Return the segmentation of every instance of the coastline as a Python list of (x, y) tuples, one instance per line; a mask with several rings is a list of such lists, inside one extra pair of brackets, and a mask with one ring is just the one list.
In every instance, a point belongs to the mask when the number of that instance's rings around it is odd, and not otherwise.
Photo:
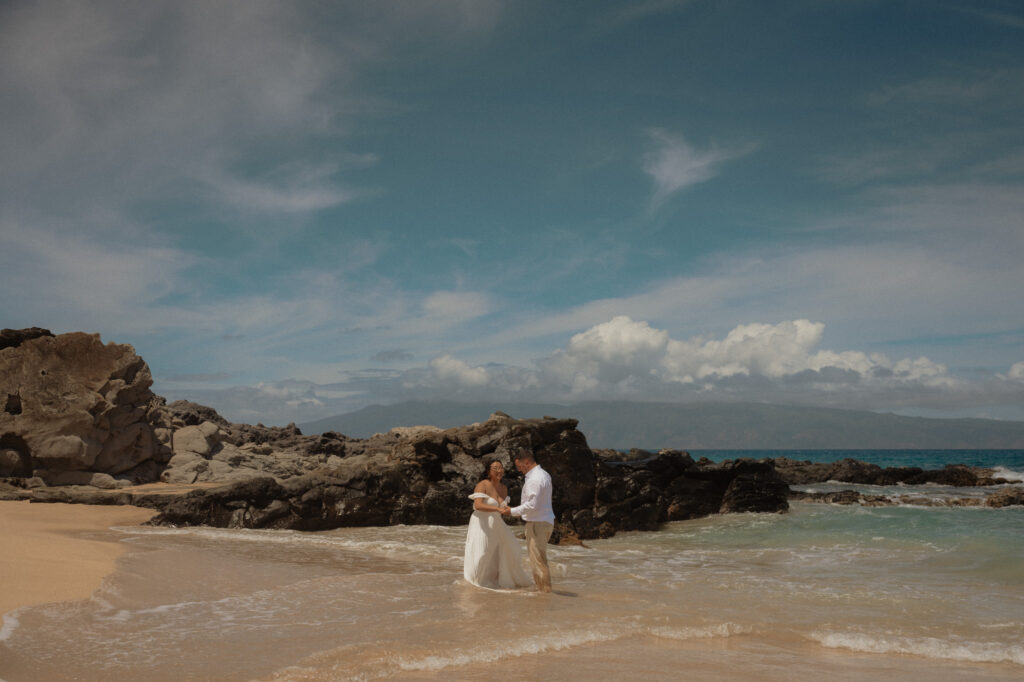
[(110, 529), (114, 526), (138, 525), (155, 516), (155, 510), (129, 506), (96, 506), (59, 503), (35, 504), (25, 501), (0, 501), (0, 546), (5, 547), (0, 557), (0, 615), (22, 607), (88, 598), (114, 569), (118, 558), (127, 550)]

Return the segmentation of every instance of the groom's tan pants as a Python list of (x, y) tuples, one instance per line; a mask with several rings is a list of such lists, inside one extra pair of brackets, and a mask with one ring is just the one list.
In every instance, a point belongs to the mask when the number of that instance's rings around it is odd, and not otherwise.
[(546, 522), (526, 522), (526, 529), (525, 533), (533, 577), (537, 587), (541, 592), (551, 592), (551, 584), (549, 567), (547, 562), (546, 547), (553, 531), (553, 524)]

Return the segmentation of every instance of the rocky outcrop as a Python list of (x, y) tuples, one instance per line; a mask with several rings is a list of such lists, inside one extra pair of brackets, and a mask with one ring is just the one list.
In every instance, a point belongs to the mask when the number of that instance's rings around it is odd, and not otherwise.
[(959, 487), (987, 486), (1008, 482), (1003, 479), (994, 476), (992, 470), (956, 464), (947, 466), (942, 469), (926, 470), (916, 467), (884, 467), (848, 458), (829, 463), (802, 461), (781, 457), (774, 460), (776, 470), (788, 485), (804, 485), (832, 481), (872, 485), (922, 485), (929, 484)]
[(165, 443), (171, 432), (161, 429), (152, 414), (164, 402), (149, 391), (152, 381), (148, 367), (129, 345), (103, 344), (98, 334), (73, 333), (53, 336), (44, 330), (33, 329), (4, 334), (5, 347), (0, 352), (0, 452), (0, 476), (37, 477), (52, 485), (81, 484), (99, 472), (126, 482), (152, 480), (171, 454)]
[[(154, 523), (178, 525), (198, 524), (318, 530), (346, 526), (409, 524), (463, 525), (470, 510), (467, 496), (478, 480), (486, 458), (498, 458), (512, 472), (512, 454), (523, 448), (531, 450), (555, 481), (556, 542), (610, 536), (620, 530), (654, 530), (664, 522), (722, 513), (752, 511), (777, 512), (787, 510), (788, 487), (776, 476), (770, 460), (696, 464), (686, 452), (664, 451), (644, 461), (612, 464), (595, 457), (574, 419), (515, 419), (498, 412), (485, 422), (452, 429), (398, 430), (362, 441), (347, 441), (350, 450), (335, 465), (283, 480), (261, 477), (213, 490), (196, 491), (168, 502)], [(511, 497), (519, 497), (521, 478), (508, 480)]]
[[(523, 448), (530, 449), (560, 483), (556, 487), (554, 507), (573, 510), (594, 500), (595, 459), (574, 420), (549, 418), (518, 420), (497, 412), (486, 422), (445, 430), (433, 428), (399, 429), (361, 441), (330, 433), (313, 437), (295, 436), (300, 459), (322, 458), (321, 465), (293, 477), (256, 478), (213, 491), (196, 491), (169, 504), (156, 522), (168, 524), (203, 524), (312, 530), (347, 526), (406, 524), (456, 525), (465, 523), (470, 507), (467, 497), (480, 478), (485, 458), (498, 458), (511, 470), (513, 452)], [(242, 453), (264, 438), (283, 435), (245, 429), (212, 435), (212, 427), (206, 427), (206, 439), (251, 439), (231, 446)], [(519, 496), (520, 479), (509, 480), (511, 496)]]
[(751, 512), (780, 512), (788, 509), (788, 489), (775, 472), (770, 460), (753, 460), (745, 459), (715, 463), (704, 460), (695, 463), (688, 453), (675, 450), (663, 450), (656, 455), (644, 458), (634, 453), (631, 462), (602, 461), (598, 463), (594, 503), (577, 509), (564, 521), (580, 538), (607, 537), (619, 530), (653, 530), (665, 522), (691, 519), (718, 513)]

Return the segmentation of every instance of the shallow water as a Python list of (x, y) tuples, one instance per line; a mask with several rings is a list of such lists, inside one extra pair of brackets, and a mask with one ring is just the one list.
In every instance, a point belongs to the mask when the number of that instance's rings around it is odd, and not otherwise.
[[(868, 508), (799, 503), (786, 515), (729, 515), (672, 524), (656, 533), (625, 533), (581, 547), (551, 547), (556, 595), (493, 592), (474, 588), (460, 580), (465, 527), (352, 528), (320, 533), (212, 529), (120, 528), (131, 550), (91, 600), (23, 609), (8, 616), (0, 634), (0, 678), (7, 680), (196, 680), (487, 679), (613, 679), (639, 674), (655, 679), (817, 679), (826, 671), (833, 679), (1020, 679), (1024, 672), (1024, 509), (883, 507)], [(942, 491), (919, 489), (911, 492), (941, 497)]]

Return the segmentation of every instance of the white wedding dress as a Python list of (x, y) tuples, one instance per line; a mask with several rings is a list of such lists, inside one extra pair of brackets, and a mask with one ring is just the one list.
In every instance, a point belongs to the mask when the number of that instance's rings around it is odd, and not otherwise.
[[(470, 519), (466, 538), (464, 560), (464, 577), (468, 582), (481, 587), (493, 589), (513, 589), (532, 585), (533, 581), (523, 567), (521, 546), (499, 513), (474, 510)], [(474, 493), (468, 497), (472, 500), (483, 499), (487, 504), (498, 506), (498, 502), (484, 493)], [(505, 505), (510, 500), (506, 496)]]

